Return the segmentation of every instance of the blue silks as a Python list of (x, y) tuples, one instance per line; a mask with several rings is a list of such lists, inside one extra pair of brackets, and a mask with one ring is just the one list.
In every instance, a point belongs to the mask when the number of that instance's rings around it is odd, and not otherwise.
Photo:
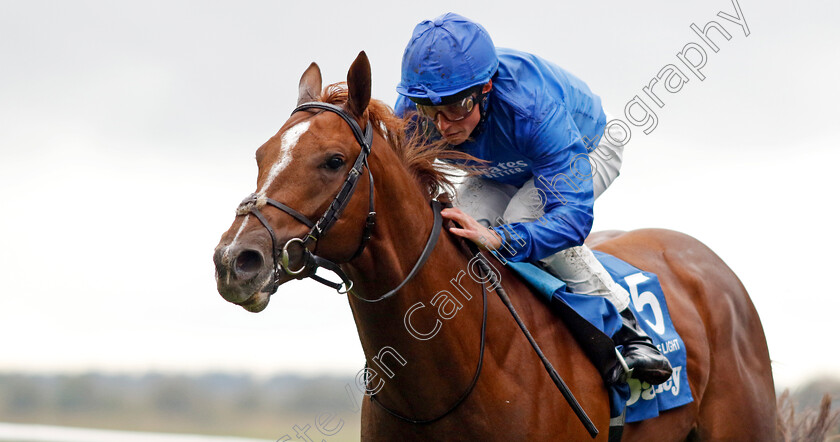
[[(686, 355), (684, 343), (674, 329), (661, 287), (655, 274), (640, 270), (619, 259), (594, 250), (595, 257), (603, 264), (614, 280), (628, 290), (631, 296), (631, 306), (642, 329), (652, 338), (653, 342), (669, 360), (674, 370), (672, 378), (660, 385), (652, 386), (631, 378), (628, 383), (609, 387), (612, 417), (620, 415), (626, 403), (627, 409), (626, 422), (634, 422), (658, 416), (660, 412), (692, 402), (693, 398), (690, 390), (686, 370)], [(612, 336), (621, 326), (621, 319), (613, 304), (604, 297), (574, 294), (568, 291), (565, 283), (541, 269), (529, 263), (508, 262), (507, 266), (519, 274), (548, 303), (559, 300), (567, 304), (585, 319), (607, 335)]]
[[(592, 227), (594, 198), (590, 162), (581, 160), (597, 145), (606, 125), (606, 116), (601, 105), (601, 99), (581, 80), (555, 64), (532, 54), (498, 47), (499, 70), (493, 78), (493, 88), (488, 94), (485, 120), (481, 128), (472, 134), (474, 138), (458, 145), (457, 149), (489, 162), (478, 176), (520, 188), (531, 178), (545, 200), (540, 222), (516, 222), (493, 228), (504, 238), (511, 237), (499, 252), (506, 260), (520, 262), (542, 259), (566, 248), (582, 244)], [(397, 116), (405, 116), (417, 108), (408, 97), (401, 95), (394, 106)]]

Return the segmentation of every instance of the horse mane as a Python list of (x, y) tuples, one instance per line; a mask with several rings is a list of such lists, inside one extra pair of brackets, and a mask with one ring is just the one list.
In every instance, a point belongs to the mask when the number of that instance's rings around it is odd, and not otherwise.
[[(425, 133), (414, 121), (411, 114), (402, 119), (395, 115), (392, 108), (380, 100), (371, 99), (364, 116), (377, 132), (387, 140), (389, 145), (412, 176), (427, 198), (434, 198), (444, 192), (454, 196), (454, 187), (452, 179), (464, 173), (473, 174), (484, 162), (468, 154), (453, 149), (443, 140), (435, 140)], [(336, 105), (344, 105), (348, 99), (348, 91), (345, 81), (328, 85), (322, 92), (320, 101)], [(441, 161), (455, 161), (457, 166)]]

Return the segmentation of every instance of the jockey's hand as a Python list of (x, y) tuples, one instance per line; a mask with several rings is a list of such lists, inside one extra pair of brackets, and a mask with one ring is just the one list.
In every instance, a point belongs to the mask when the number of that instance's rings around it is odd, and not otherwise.
[(500, 248), (502, 244), (502, 240), (498, 234), (493, 230), (486, 227), (458, 208), (446, 208), (441, 211), (441, 215), (445, 218), (456, 222), (461, 225), (461, 229), (452, 225), (449, 229), (450, 232), (458, 236), (471, 240), (480, 247), (491, 251)]

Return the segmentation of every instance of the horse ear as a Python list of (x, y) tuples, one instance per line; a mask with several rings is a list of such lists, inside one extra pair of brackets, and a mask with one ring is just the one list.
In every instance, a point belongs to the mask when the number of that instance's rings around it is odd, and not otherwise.
[(298, 106), (307, 102), (317, 101), (319, 95), (320, 95), (322, 84), (322, 79), (320, 70), (317, 64), (314, 61), (305, 71), (302, 76), (299, 83), (299, 89)]
[(347, 105), (349, 112), (357, 118), (361, 118), (369, 104), (371, 96), (371, 77), (370, 64), (365, 52), (361, 51), (349, 69), (347, 79), (348, 89), (349, 95)]

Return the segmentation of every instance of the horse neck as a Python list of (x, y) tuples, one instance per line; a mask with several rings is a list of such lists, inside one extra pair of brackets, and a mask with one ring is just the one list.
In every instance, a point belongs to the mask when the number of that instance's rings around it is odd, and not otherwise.
[[(452, 398), (433, 395), (434, 391), (459, 391), (467, 385), (475, 368), (479, 328), (482, 320), (481, 288), (468, 277), (461, 284), (472, 294), (472, 300), (458, 299), (466, 307), (458, 314), (460, 321), (446, 321), (441, 330), (432, 340), (420, 340), (410, 333), (404, 322), (406, 314), (412, 307), (422, 302), (425, 308), (413, 315), (412, 321), (425, 330), (432, 330), (438, 321), (437, 308), (429, 302), (437, 294), (444, 290), (454, 296), (461, 296), (449, 281), (467, 268), (469, 260), (444, 229), (440, 235), (433, 251), (422, 269), (396, 294), (381, 302), (369, 303), (350, 297), (351, 306), (368, 366), (377, 371), (388, 384), (378, 396), (390, 403), (407, 407), (438, 405), (438, 401), (448, 401)], [(348, 266), (348, 272), (355, 283), (357, 296), (374, 299), (394, 288), (407, 276), (421, 254), (433, 226), (433, 213), (414, 179), (399, 162), (394, 153), (389, 151), (376, 151), (371, 158), (370, 166), (376, 183), (377, 222), (375, 235), (361, 257)], [(391, 354), (383, 356), (383, 349), (389, 348), (407, 362), (404, 366)], [(449, 367), (445, 377), (440, 374), (440, 367)], [(395, 376), (388, 378), (384, 376), (389, 370)], [(474, 341), (475, 348), (464, 348)], [(406, 392), (411, 398), (402, 397), (401, 392)], [(375, 146), (383, 150), (388, 146)]]
[[(399, 285), (409, 273), (423, 251), (434, 224), (433, 212), (429, 201), (422, 193), (414, 178), (402, 164), (397, 156), (382, 138), (376, 137), (369, 161), (375, 184), (375, 205), (377, 216), (373, 235), (363, 254), (349, 265), (348, 272), (353, 278), (357, 294), (364, 298), (375, 298)], [(420, 273), (412, 279), (413, 285), (430, 278), (428, 270), (437, 260), (434, 252)], [(434, 250), (453, 245), (450, 237), (442, 230)], [(372, 304), (380, 307), (372, 310), (382, 310), (381, 306), (401, 307), (407, 301), (405, 296), (394, 296), (402, 301)], [(361, 189), (356, 192), (366, 193), (366, 189)]]

